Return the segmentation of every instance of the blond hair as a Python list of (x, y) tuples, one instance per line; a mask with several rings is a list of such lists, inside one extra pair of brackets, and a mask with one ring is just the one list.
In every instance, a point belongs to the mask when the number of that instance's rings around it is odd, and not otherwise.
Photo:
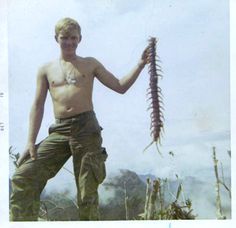
[(55, 27), (55, 35), (57, 38), (60, 32), (67, 33), (69, 33), (71, 29), (72, 30), (77, 30), (81, 36), (81, 28), (77, 21), (71, 18), (67, 18), (69, 17), (65, 18), (64, 18), (58, 21)]

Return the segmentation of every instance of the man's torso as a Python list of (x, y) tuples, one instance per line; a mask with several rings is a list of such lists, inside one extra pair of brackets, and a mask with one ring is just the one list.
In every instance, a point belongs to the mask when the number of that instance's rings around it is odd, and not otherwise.
[(54, 112), (56, 118), (64, 118), (68, 117), (84, 112), (88, 111), (93, 110), (92, 97), (93, 84), (96, 65), (92, 58), (84, 58), (78, 57), (76, 61), (72, 63), (63, 61), (64, 60), (59, 59), (52, 62), (47, 65), (46, 70), (48, 85), (51, 97), (53, 102)]

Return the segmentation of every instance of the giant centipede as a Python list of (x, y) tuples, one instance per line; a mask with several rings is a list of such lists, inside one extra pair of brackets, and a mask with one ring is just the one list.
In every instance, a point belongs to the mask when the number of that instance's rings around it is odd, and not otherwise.
[(148, 149), (153, 143), (156, 143), (156, 146), (159, 153), (160, 153), (159, 149), (158, 144), (161, 145), (161, 138), (163, 130), (164, 130), (163, 125), (164, 120), (163, 111), (163, 98), (161, 89), (158, 84), (160, 78), (162, 78), (162, 70), (159, 64), (160, 60), (159, 57), (156, 52), (156, 45), (157, 41), (155, 37), (151, 37), (148, 41), (149, 42), (148, 49), (148, 60), (149, 58), (148, 65), (149, 83), (149, 87), (147, 90), (148, 101), (150, 101), (149, 105), (148, 110), (152, 110), (150, 112), (150, 116), (151, 120), (150, 129), (151, 133), (150, 134), (152, 138), (152, 142), (144, 149), (144, 151)]

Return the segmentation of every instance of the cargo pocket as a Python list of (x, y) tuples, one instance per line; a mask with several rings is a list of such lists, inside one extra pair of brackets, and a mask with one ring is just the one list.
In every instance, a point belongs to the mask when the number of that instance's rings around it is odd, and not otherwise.
[(100, 184), (102, 183), (106, 176), (106, 172), (105, 163), (106, 160), (108, 155), (107, 154), (105, 148), (101, 148), (101, 150), (93, 152), (89, 152), (83, 157), (81, 166), (81, 170), (80, 174), (82, 174), (82, 175), (87, 172), (92, 172), (93, 176), (94, 176), (97, 183)]
[(107, 154), (105, 148), (102, 148), (102, 151), (101, 151), (96, 154), (95, 155), (95, 160), (96, 160), (95, 162), (92, 166), (93, 171), (97, 181), (98, 181), (99, 184), (101, 184), (105, 178), (106, 176), (106, 171), (105, 162), (107, 158), (108, 155)]

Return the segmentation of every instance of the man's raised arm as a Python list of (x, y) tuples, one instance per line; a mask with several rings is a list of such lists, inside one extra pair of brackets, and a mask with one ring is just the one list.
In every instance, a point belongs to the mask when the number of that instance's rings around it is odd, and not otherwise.
[(109, 88), (119, 93), (124, 94), (134, 83), (138, 77), (140, 73), (148, 62), (148, 46), (143, 52), (141, 58), (138, 63), (131, 71), (131, 72), (119, 80), (113, 74), (106, 70), (104, 66), (101, 63), (97, 62), (97, 66), (95, 72), (95, 74), (99, 81)]

